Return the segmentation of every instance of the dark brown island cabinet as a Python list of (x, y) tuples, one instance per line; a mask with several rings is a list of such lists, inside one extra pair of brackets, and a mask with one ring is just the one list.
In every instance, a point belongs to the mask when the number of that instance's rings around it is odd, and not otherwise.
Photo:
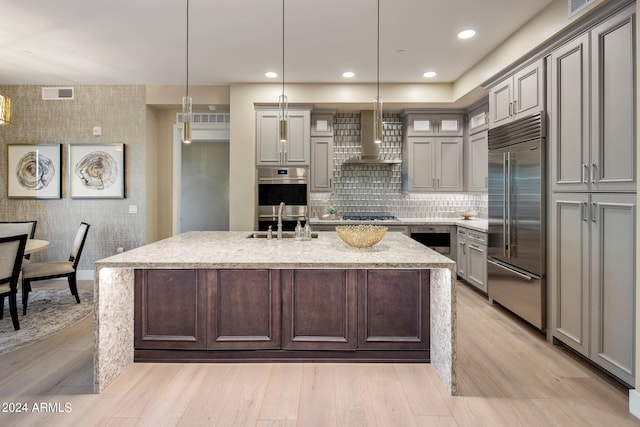
[(136, 362), (164, 361), (168, 362), (231, 361), (299, 361), (322, 360), (349, 361), (401, 361), (430, 362), (430, 269), (261, 269), (135, 269), (134, 358)]

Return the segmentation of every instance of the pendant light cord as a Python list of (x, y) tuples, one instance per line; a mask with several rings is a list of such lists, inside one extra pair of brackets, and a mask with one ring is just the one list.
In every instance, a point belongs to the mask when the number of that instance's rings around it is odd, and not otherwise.
[(282, 0), (282, 95), (284, 96), (285, 90), (284, 92), (285, 84), (285, 0)]
[(189, 95), (189, 0), (186, 0), (186, 56), (186, 97), (190, 96)]
[(380, 86), (380, 0), (378, 0), (377, 3), (377, 96), (379, 102)]

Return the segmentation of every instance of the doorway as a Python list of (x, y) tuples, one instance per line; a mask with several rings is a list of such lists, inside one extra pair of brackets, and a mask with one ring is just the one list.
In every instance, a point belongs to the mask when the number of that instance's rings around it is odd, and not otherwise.
[(178, 124), (174, 125), (173, 176), (173, 235), (189, 231), (229, 231), (229, 157), (230, 153), (229, 126), (225, 124), (210, 124), (192, 125), (192, 144), (182, 144), (181, 139), (182, 125)]

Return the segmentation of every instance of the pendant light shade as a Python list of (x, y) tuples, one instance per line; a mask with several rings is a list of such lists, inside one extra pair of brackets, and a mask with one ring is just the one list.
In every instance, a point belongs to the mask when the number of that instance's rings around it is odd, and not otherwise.
[(191, 143), (192, 107), (192, 99), (189, 95), (189, 0), (186, 0), (186, 91), (185, 95), (182, 99), (182, 114), (183, 128), (182, 139), (183, 143), (187, 144)]
[(288, 99), (284, 92), (285, 78), (285, 0), (282, 0), (282, 93), (279, 97), (278, 103), (279, 129), (279, 140), (283, 143), (287, 142), (288, 136), (287, 122), (288, 118)]
[(10, 118), (11, 102), (10, 97), (4, 95), (0, 95), (0, 125), (10, 124)]
[(378, 144), (383, 141), (383, 106), (382, 99), (380, 96), (380, 76), (379, 78), (380, 70), (380, 0), (377, 0), (377, 94), (374, 103), (374, 118), (373, 123), (374, 127), (373, 132), (374, 138), (374, 142)]

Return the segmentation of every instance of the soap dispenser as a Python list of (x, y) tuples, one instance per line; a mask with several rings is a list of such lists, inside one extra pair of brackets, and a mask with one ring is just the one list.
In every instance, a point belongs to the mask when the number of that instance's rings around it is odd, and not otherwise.
[(303, 230), (301, 225), (300, 220), (298, 220), (294, 231), (294, 239), (297, 240), (301, 240), (303, 236)]

